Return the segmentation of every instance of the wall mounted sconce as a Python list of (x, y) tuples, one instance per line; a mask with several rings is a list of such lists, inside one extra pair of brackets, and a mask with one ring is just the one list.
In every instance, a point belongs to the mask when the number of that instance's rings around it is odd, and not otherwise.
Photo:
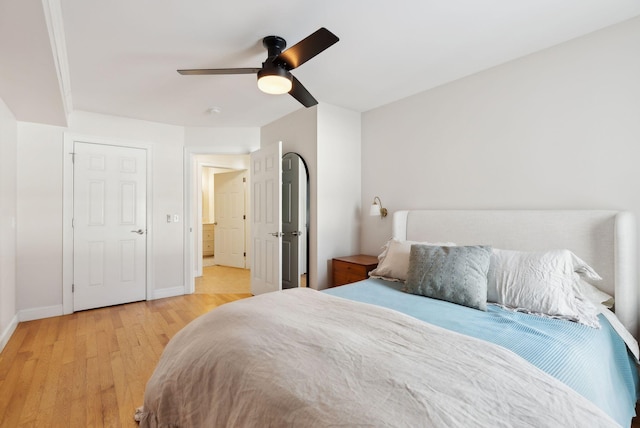
[(382, 218), (386, 217), (388, 213), (387, 209), (383, 207), (380, 199), (377, 195), (376, 197), (375, 195), (373, 203), (370, 208), (370, 216), (378, 216), (378, 215)]

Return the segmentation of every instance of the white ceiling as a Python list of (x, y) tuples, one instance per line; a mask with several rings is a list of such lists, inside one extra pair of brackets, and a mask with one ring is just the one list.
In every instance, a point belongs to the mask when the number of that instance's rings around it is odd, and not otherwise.
[[(19, 120), (59, 124), (65, 108), (188, 126), (261, 126), (303, 106), (289, 95), (269, 96), (258, 91), (254, 75), (182, 76), (175, 69), (183, 68), (259, 67), (267, 55), (261, 43), (265, 35), (280, 35), (291, 46), (323, 25), (337, 35), (341, 41), (292, 72), (317, 99), (323, 102), (358, 111), (365, 111), (640, 15), (640, 1), (634, 0), (334, 0), (318, 1), (282, 0), (271, 2), (260, 0), (213, 1), (209, 0), (88, 0), (43, 0), (44, 8), (33, 7), (34, 1), (0, 0), (0, 95)], [(63, 85), (67, 75), (68, 93), (61, 97), (58, 77), (61, 69)], [(58, 49), (53, 49), (47, 36), (58, 29)], [(220, 108), (220, 114), (206, 113), (212, 107)], [(62, 53), (62, 64), (55, 63)]]

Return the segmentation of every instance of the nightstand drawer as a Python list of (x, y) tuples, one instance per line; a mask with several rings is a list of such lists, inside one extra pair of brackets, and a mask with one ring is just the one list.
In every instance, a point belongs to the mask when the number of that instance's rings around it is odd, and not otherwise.
[(333, 277), (333, 286), (342, 285), (359, 281), (368, 278), (368, 273), (377, 266), (378, 260), (376, 256), (358, 255), (350, 256), (334, 258), (332, 261)]

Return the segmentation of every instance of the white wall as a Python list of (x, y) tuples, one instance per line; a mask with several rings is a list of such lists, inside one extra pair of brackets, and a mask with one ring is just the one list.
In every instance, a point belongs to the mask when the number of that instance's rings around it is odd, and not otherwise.
[(306, 164), (308, 169), (310, 188), (310, 211), (308, 283), (310, 287), (317, 288), (319, 272), (317, 246), (318, 238), (317, 197), (316, 199), (318, 183), (317, 174), (317, 107), (302, 108), (271, 123), (262, 127), (260, 135), (261, 146), (272, 144), (278, 141), (282, 141), (283, 155), (289, 152), (294, 152), (300, 155)]
[[(377, 194), (390, 212), (410, 208), (614, 209), (633, 211), (640, 220), (640, 59), (640, 17), (376, 109), (363, 114), (362, 177), (362, 203), (367, 206)], [(391, 235), (391, 216), (382, 221), (363, 212), (362, 252), (378, 255), (380, 247)]]
[(4, 102), (0, 98), (0, 352), (3, 348), (17, 325), (16, 292), (16, 230), (17, 208), (17, 196), (16, 192), (17, 180), (16, 162), (17, 158), (17, 123), (15, 118)]
[[(18, 213), (16, 278), (17, 282), (17, 308), (23, 320), (62, 313), (63, 227), (63, 141), (65, 132), (117, 142), (139, 142), (151, 144), (152, 188), (152, 208), (154, 216), (151, 224), (153, 246), (151, 279), (155, 297), (175, 293), (184, 287), (183, 258), (183, 159), (184, 129), (180, 127), (77, 111), (71, 116), (69, 128), (65, 128), (22, 122), (18, 123), (17, 183)], [(166, 223), (166, 214), (178, 214), (182, 220), (178, 223)]]
[[(22, 122), (18, 122), (17, 185), (17, 259), (15, 265), (17, 289), (16, 308), (22, 320), (62, 314), (63, 304), (62, 298), (63, 278), (63, 145), (65, 132), (95, 140), (119, 143), (138, 143), (150, 146), (152, 177), (152, 202), (153, 218), (150, 226), (152, 247), (150, 280), (152, 284), (152, 298), (181, 294), (185, 286), (185, 253), (184, 160), (184, 149), (188, 144), (196, 153), (201, 146), (202, 152), (223, 154), (248, 153), (259, 146), (259, 128), (188, 128), (87, 112), (77, 111), (70, 116), (68, 128)], [(180, 222), (167, 223), (166, 214), (179, 215)]]
[(361, 204), (359, 203), (361, 195), (361, 166), (358, 160), (361, 156), (361, 113), (326, 104), (319, 104), (318, 107), (317, 194), (315, 199), (318, 221), (321, 226), (321, 237), (318, 241), (319, 287), (324, 289), (332, 284), (331, 260), (335, 257), (359, 254)]
[(215, 220), (214, 212), (215, 214), (214, 196), (213, 192), (215, 187), (214, 168), (210, 167), (202, 167), (201, 181), (202, 191), (200, 192), (202, 205), (200, 210), (203, 224), (213, 223)]
[(320, 104), (312, 108), (300, 109), (263, 127), (261, 131), (261, 145), (267, 145), (279, 141), (283, 141), (283, 153), (292, 152), (298, 153), (308, 166), (310, 185), (309, 277), (309, 287), (323, 289), (331, 284), (331, 259), (334, 257), (357, 253), (359, 240), (360, 182), (360, 136), (361, 125), (359, 113), (327, 104)]
[[(102, 137), (151, 143), (152, 149), (152, 165), (153, 211), (154, 215), (152, 227), (153, 235), (153, 265), (152, 279), (155, 292), (153, 298), (179, 293), (184, 286), (184, 277), (183, 224), (184, 220), (183, 193), (183, 159), (184, 127), (76, 111), (70, 118), (70, 131), (89, 135), (97, 133)], [(179, 214), (180, 221), (176, 223), (167, 223), (166, 218), (168, 214), (172, 215)]]
[(191, 147), (202, 147), (207, 149), (206, 153), (223, 155), (224, 154), (232, 155), (235, 154), (247, 154), (257, 149), (260, 143), (260, 128), (256, 127), (238, 128), (239, 127), (223, 128), (184, 127), (185, 141), (185, 145)]
[(17, 174), (17, 258), (16, 262), (17, 306), (18, 311), (29, 310), (37, 310), (43, 316), (62, 314), (62, 247), (63, 137), (65, 128), (48, 125), (18, 122)]

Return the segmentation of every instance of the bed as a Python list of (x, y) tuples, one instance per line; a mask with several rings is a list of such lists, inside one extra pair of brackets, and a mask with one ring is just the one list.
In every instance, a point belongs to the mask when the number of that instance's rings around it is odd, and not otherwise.
[[(442, 211), (422, 210), (394, 212), (393, 237), (381, 252), (380, 263), (371, 279), (322, 291), (302, 288), (269, 293), (224, 305), (193, 321), (170, 341), (148, 383), (142, 408), (137, 414), (141, 427), (184, 426), (345, 426), (514, 427), (607, 427), (630, 426), (638, 393), (637, 356), (637, 301), (635, 223), (630, 213), (607, 211)], [(511, 282), (539, 288), (541, 277), (545, 288), (526, 294)], [(518, 270), (525, 265), (537, 270)]]

